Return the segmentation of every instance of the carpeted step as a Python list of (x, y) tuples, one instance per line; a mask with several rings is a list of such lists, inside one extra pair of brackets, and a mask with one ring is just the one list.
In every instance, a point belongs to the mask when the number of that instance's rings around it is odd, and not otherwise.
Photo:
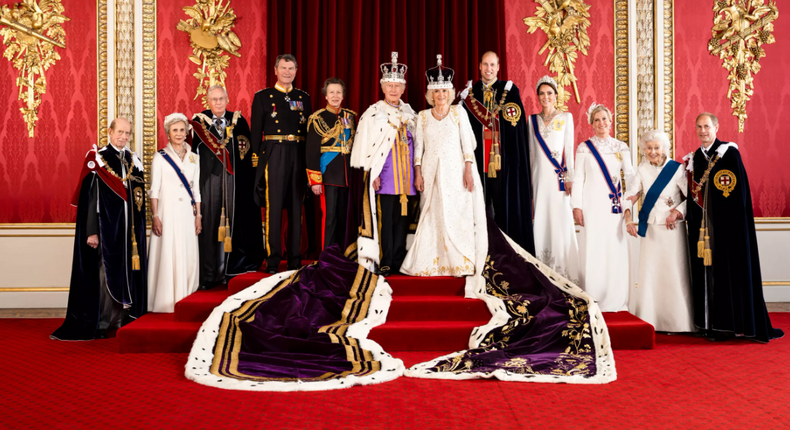
[[(229, 281), (228, 285), (229, 295), (235, 294), (241, 291), (263, 279), (270, 276), (270, 275), (264, 272), (265, 268), (265, 261), (262, 267), (259, 271), (254, 272), (250, 272), (236, 276)], [(279, 272), (287, 271), (287, 264), (285, 261), (281, 261), (278, 268)], [(301, 264), (306, 265), (315, 261), (313, 260), (302, 260)]]
[(380, 344), (385, 351), (455, 351), (467, 349), (469, 337), (475, 327), (486, 324), (488, 320), (474, 321), (451, 321), (390, 321), (381, 326), (372, 329), (368, 337)]
[(174, 314), (166, 313), (148, 313), (122, 328), (118, 330), (116, 335), (119, 342), (120, 353), (180, 353), (189, 352), (200, 327), (201, 322), (178, 322), (174, 320)]
[(465, 283), (465, 278), (445, 277), (417, 277), (402, 275), (393, 275), (385, 278), (392, 287), (394, 296), (421, 296), (425, 295), (434, 296), (440, 296), (444, 295), (451, 296), (463, 296)]
[(387, 317), (387, 321), (424, 321), (428, 320), (457, 321), (478, 321), (491, 319), (491, 315), (483, 301), (474, 299), (466, 299), (461, 296), (402, 296), (395, 294)]
[(174, 320), (178, 322), (203, 322), (210, 314), (213, 309), (224, 301), (229, 295), (229, 291), (227, 287), (218, 287), (213, 289), (204, 291), (197, 291), (176, 303)]
[(653, 349), (655, 346), (655, 331), (653, 326), (630, 313), (625, 311), (619, 312), (604, 312), (603, 317), (609, 330), (610, 339), (613, 349), (624, 350), (647, 349)]

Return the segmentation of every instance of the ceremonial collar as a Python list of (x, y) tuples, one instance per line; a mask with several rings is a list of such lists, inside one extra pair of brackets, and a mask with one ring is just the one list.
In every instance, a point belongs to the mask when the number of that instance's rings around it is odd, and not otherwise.
[(489, 84), (487, 84), (481, 79), (480, 81), (484, 90), (488, 90), (492, 89), (493, 85), (497, 83), (498, 81), (498, 79), (496, 79)]
[(286, 94), (293, 90), (293, 85), (292, 85), (287, 89), (286, 89), (279, 85), (279, 83), (276, 83), (274, 88), (281, 92), (286, 93)]
[(225, 119), (225, 115), (227, 114), (227, 110), (220, 116), (215, 115), (212, 111), (212, 119), (216, 118), (220, 118)]
[(706, 149), (703, 145), (699, 146), (703, 154), (706, 158), (710, 158), (708, 154), (714, 152), (721, 142), (717, 137), (712, 144)]
[(335, 108), (328, 104), (327, 103), (326, 110), (332, 113), (337, 115), (341, 112), (342, 108), (342, 107)]
[(125, 151), (129, 151), (128, 146), (125, 146), (121, 148), (116, 147), (111, 141), (108, 146), (110, 146), (114, 149), (119, 153), (123, 153)]

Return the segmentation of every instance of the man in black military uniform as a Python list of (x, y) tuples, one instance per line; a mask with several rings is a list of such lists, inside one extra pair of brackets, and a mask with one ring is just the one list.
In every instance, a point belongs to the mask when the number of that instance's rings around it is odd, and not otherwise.
[(322, 222), (321, 249), (336, 243), (342, 244), (345, 236), (348, 200), (348, 185), (350, 153), (355, 129), (356, 113), (341, 106), (345, 93), (345, 83), (337, 78), (327, 78), (321, 91), (327, 101), (327, 107), (316, 112), (309, 117), (308, 125), (306, 166), (309, 184), (313, 193), (319, 197), (323, 216)]
[(253, 100), (251, 124), (251, 145), (253, 153), (253, 163), (257, 163), (255, 195), (257, 205), (265, 207), (265, 218), (267, 257), (267, 273), (276, 273), (282, 257), (281, 240), (282, 210), (288, 210), (287, 254), (288, 269), (296, 269), (300, 264), (301, 215), (306, 184), (305, 165), (305, 140), (308, 118), (312, 112), (309, 94), (291, 86), (297, 71), (297, 63), (294, 56), (286, 54), (277, 56), (274, 67), (277, 80), (276, 86), (258, 91)]
[(263, 261), (264, 256), (260, 209), (254, 204), (253, 197), (255, 172), (252, 165), (249, 140), (250, 132), (248, 124), (240, 112), (227, 111), (228, 97), (224, 87), (216, 85), (208, 88), (207, 97), (210, 109), (194, 115), (192, 122), (192, 150), (200, 155), (200, 183), (202, 222), (203, 229), (199, 236), (200, 260), (200, 276), (199, 289), (208, 289), (227, 282), (230, 277), (259, 269)]
[(483, 54), (479, 67), (482, 78), (461, 94), (464, 106), (468, 114), (477, 142), (475, 155), (479, 172), (484, 189), (487, 210), (491, 213), (498, 227), (523, 248), (534, 255), (535, 250), (532, 223), (532, 211), (530, 171), (526, 118), (518, 88), (512, 81), (502, 81), (498, 79), (499, 58), (496, 53), (489, 51)]

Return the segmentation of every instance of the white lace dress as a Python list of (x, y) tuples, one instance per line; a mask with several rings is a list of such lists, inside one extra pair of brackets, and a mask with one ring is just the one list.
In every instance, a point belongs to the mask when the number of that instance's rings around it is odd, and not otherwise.
[[(687, 182), (684, 165), (680, 164), (672, 179), (662, 191), (648, 217), (646, 236), (640, 239), (639, 269), (636, 283), (630, 293), (628, 308), (635, 315), (654, 326), (657, 331), (676, 332), (695, 332), (693, 320), (687, 235), (687, 230), (685, 226)], [(645, 195), (650, 189), (665, 165), (655, 166), (645, 160), (637, 167), (637, 175), (628, 191), (628, 196), (638, 195), (641, 190)], [(676, 221), (674, 229), (666, 229), (666, 219), (674, 208), (683, 214), (683, 219)]]
[[(597, 301), (603, 312), (614, 312), (627, 310), (629, 286), (629, 253), (622, 213), (616, 214), (612, 213), (611, 193), (599, 164), (584, 142), (577, 147), (571, 204), (575, 208), (583, 209), (584, 227), (580, 228), (584, 243), (580, 250), (581, 270), (580, 286)], [(603, 139), (595, 137), (589, 138), (597, 149), (615, 181), (621, 181), (621, 170), (625, 175), (626, 183), (631, 183), (634, 173), (628, 146), (623, 142), (610, 137)], [(623, 205), (623, 210), (628, 206)]]
[[(579, 283), (579, 253), (570, 197), (565, 191), (560, 191), (558, 178), (554, 166), (541, 147), (530, 117), (529, 131), (530, 158), (534, 208), (534, 219), (533, 223), (536, 257), (569, 280)], [(573, 151), (574, 127), (573, 118), (570, 113), (560, 113), (550, 120), (547, 126), (538, 114), (538, 132), (543, 139), (553, 158), (561, 165), (564, 154), (567, 168), (566, 178), (569, 183), (574, 177), (574, 155)]]
[[(427, 110), (420, 112), (417, 119), (414, 164), (420, 165), (424, 183), (424, 190), (420, 196), (420, 215), (413, 243), (406, 256), (401, 268), (402, 273), (414, 276), (464, 276), (476, 274), (476, 261), (484, 260), (487, 249), (486, 225), (483, 192), (474, 161), (474, 150), (476, 142), (468, 117), (460, 106), (451, 106), (448, 116), (439, 121)], [(474, 184), (472, 193), (463, 187), (463, 178), (466, 161), (471, 161)]]

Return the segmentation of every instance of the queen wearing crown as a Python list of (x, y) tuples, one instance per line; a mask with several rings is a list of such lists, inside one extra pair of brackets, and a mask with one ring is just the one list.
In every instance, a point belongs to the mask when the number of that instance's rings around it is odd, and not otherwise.
[(572, 115), (568, 112), (562, 112), (556, 108), (557, 84), (550, 76), (544, 76), (537, 82), (536, 91), (542, 109), (541, 113), (531, 115), (528, 122), (529, 132), (529, 147), (534, 207), (534, 233), (536, 252), (536, 257), (571, 281), (579, 283), (579, 264), (578, 247), (570, 198), (574, 167), (574, 124)]
[(400, 270), (405, 274), (416, 276), (469, 276), (481, 271), (487, 249), (485, 210), (485, 205), (481, 183), (476, 169), (474, 152), (476, 141), (468, 117), (460, 105), (450, 105), (455, 95), (452, 81), (455, 71), (442, 65), (441, 55), (437, 55), (437, 66), (428, 70), (426, 76), (428, 81), (426, 99), (431, 108), (420, 112), (417, 117), (415, 147), (415, 186), (420, 193), (420, 216), (413, 243)]

